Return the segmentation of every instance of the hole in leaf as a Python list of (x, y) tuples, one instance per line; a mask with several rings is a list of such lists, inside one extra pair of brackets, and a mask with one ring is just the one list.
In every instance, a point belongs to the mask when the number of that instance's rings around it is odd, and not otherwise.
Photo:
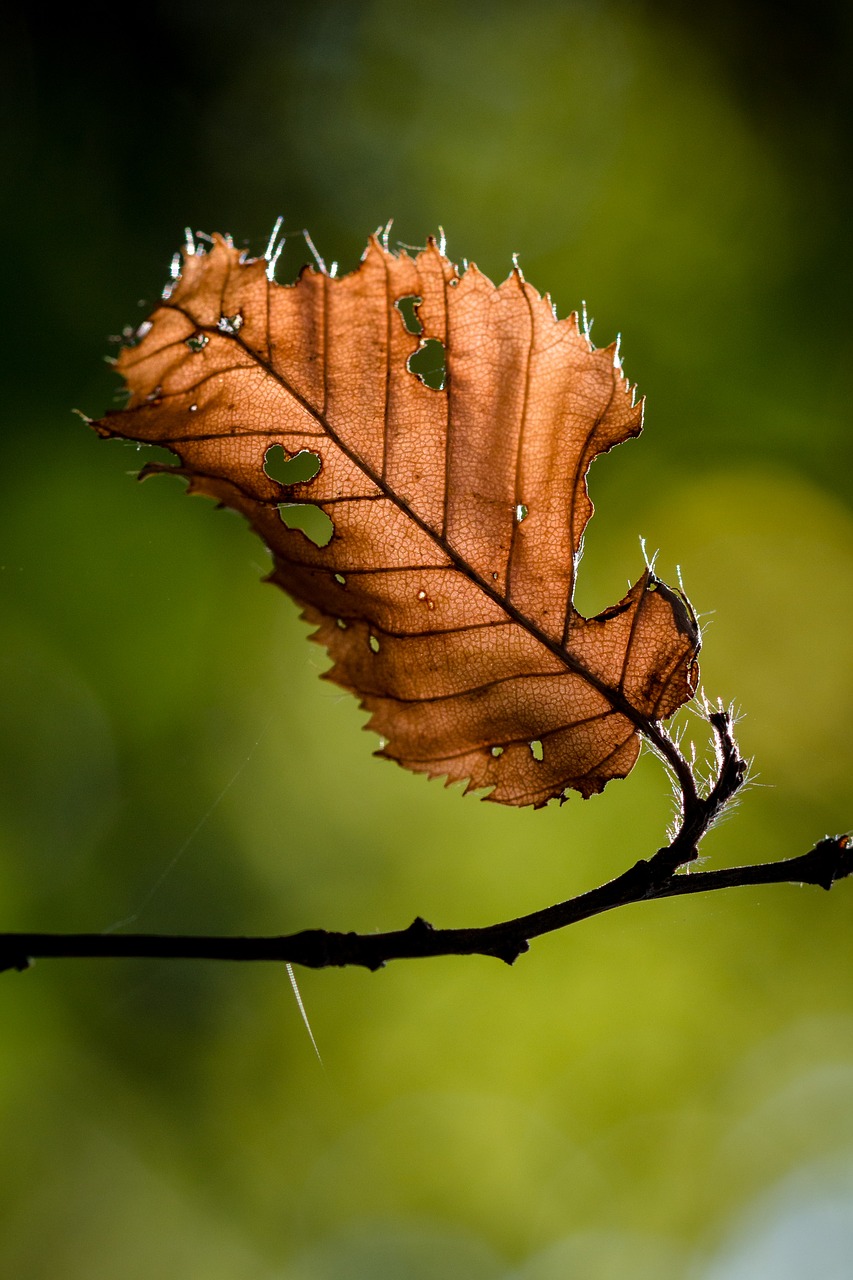
[(342, 586), (346, 586), (346, 580), (345, 576), (341, 573), (335, 573), (334, 576), (336, 582)]
[(326, 547), (334, 534), (334, 522), (320, 507), (310, 503), (283, 503), (278, 505), (280, 517), (287, 528), (299, 531), (318, 547)]
[(200, 352), (209, 343), (209, 336), (200, 333), (193, 335), (185, 340), (185, 345), (194, 353)]
[(231, 316), (221, 315), (217, 327), (221, 333), (231, 336), (236, 336), (243, 324), (243, 316), (238, 312)]
[(339, 618), (336, 620), (338, 628), (342, 630), (347, 630), (348, 624), (343, 618)]
[(267, 449), (264, 458), (264, 470), (268, 477), (286, 486), (311, 481), (321, 469), (321, 459), (317, 454), (309, 450), (301, 450), (289, 458), (281, 444), (274, 444)]
[(536, 761), (541, 762), (544, 757), (544, 750), (541, 740), (536, 740), (530, 741), (529, 745), (531, 753)]
[(400, 314), (407, 332), (414, 335), (420, 335), (423, 331), (423, 325), (417, 314), (417, 308), (422, 302), (422, 297), (415, 295), (408, 295), (397, 300), (394, 305)]
[(516, 506), (515, 513), (515, 518), (517, 523), (522, 523), (529, 513), (527, 505), (520, 503)]
[(369, 637), (369, 645), (371, 649), (374, 653), (378, 653), (380, 649), (380, 643), (378, 638), (372, 633)]
[(407, 362), (407, 368), (419, 378), (430, 389), (443, 390), (446, 379), (446, 356), (444, 344), (437, 339), (431, 338), (422, 341), (417, 351), (410, 356)]
[(500, 757), (504, 751), (504, 747), (496, 745), (491, 748), (491, 755), (496, 758)]

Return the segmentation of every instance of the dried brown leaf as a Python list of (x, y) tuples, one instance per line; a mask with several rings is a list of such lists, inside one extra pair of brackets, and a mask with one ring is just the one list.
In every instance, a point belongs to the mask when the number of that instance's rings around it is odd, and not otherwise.
[[(670, 715), (695, 692), (699, 636), (690, 605), (647, 571), (617, 605), (588, 620), (572, 606), (581, 537), (592, 510), (584, 478), (594, 457), (641, 431), (642, 404), (634, 404), (614, 347), (595, 350), (574, 315), (561, 321), (517, 269), (497, 288), (473, 265), (461, 276), (433, 241), (418, 257), (392, 254), (374, 237), (357, 271), (341, 279), (307, 268), (292, 287), (270, 282), (267, 260), (250, 260), (217, 236), (209, 252), (186, 254), (181, 275), (134, 347), (123, 349), (117, 363), (132, 396), (127, 407), (95, 424), (99, 433), (168, 447), (181, 459), (175, 470), (200, 492), (243, 513), (274, 555), (272, 579), (296, 598), (334, 662), (327, 676), (356, 694), (370, 713), (369, 727), (387, 739), (382, 754), (413, 770), (492, 790), (488, 798), (512, 805), (541, 805), (572, 787), (587, 797), (634, 766), (642, 734)], [(333, 521), (333, 537), (323, 547), (283, 521), (295, 513), (288, 504), (314, 504)], [(443, 390), (428, 386), (407, 364), (426, 342), (443, 344), (448, 375)], [(274, 480), (276, 445), (291, 459), (304, 451), (320, 462), (312, 479)]]

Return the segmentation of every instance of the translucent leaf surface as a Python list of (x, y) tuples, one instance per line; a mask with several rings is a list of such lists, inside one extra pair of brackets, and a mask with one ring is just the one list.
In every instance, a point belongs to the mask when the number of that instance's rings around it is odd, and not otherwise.
[(573, 788), (587, 796), (632, 769), (643, 727), (670, 716), (695, 691), (698, 632), (689, 603), (646, 571), (620, 603), (587, 620), (572, 605), (582, 534), (592, 511), (585, 478), (592, 459), (641, 430), (642, 409), (623, 377), (616, 347), (595, 350), (573, 315), (562, 321), (517, 269), (498, 287), (471, 265), (462, 276), (433, 241), (418, 257), (393, 254), (372, 238), (358, 270), (340, 280), (307, 268), (291, 287), (271, 282), (266, 259), (250, 260), (218, 236), (210, 252), (187, 254), (179, 280), (145, 325), (139, 344), (122, 351), (117, 365), (132, 394), (128, 406), (95, 424), (100, 433), (166, 446), (177, 454), (190, 488), (242, 512), (273, 553), (273, 580), (295, 597), (334, 661), (327, 677), (355, 693), (370, 713), (369, 726), (386, 740), (381, 753), (416, 771), (490, 790), (490, 800), (537, 807)]

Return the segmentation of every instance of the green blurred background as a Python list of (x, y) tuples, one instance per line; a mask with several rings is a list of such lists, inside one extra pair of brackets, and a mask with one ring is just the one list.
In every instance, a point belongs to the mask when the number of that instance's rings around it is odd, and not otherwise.
[[(850, 485), (850, 11), (846, 4), (502, 3), (160, 3), (121, 13), (17, 14), (0, 40), (4, 270), (0, 539), (0, 894), (3, 928), (282, 932), (309, 926), (366, 930), (405, 926), (417, 912), (442, 925), (489, 923), (589, 888), (657, 847), (670, 810), (666, 782), (651, 757), (600, 797), (538, 812), (501, 810), (374, 760), (355, 702), (316, 678), (324, 663), (286, 598), (260, 583), (267, 557), (242, 523), (163, 479), (135, 485), (136, 451), (97, 439), (70, 411), (100, 415), (116, 391), (106, 337), (140, 321), (160, 290), (184, 226), (229, 232), (260, 254), (277, 214), (350, 270), (373, 228), (395, 217), (393, 236), (414, 245), (443, 225), (451, 253), (502, 279), (517, 251), (526, 275), (566, 313), (586, 299), (599, 345), (622, 333), (626, 371), (647, 397), (647, 433), (592, 468), (597, 514), (588, 535), (578, 603), (589, 613), (615, 601), (641, 568), (641, 535), (670, 580), (677, 568), (707, 625), (702, 681), (710, 695), (736, 700), (758, 782), (705, 848), (708, 866), (792, 855), (851, 822), (853, 537)], [(18, 1280), (438, 1280), (797, 1280), (847, 1276), (853, 1249), (853, 891), (782, 886), (629, 908), (541, 941), (512, 970), (480, 958), (393, 964), (387, 971), (299, 974), (324, 1066), (315, 1059), (284, 973), (271, 968), (136, 962), (46, 962), (0, 980), (0, 1273)], [(278, 276), (292, 276), (307, 254), (295, 235)]]

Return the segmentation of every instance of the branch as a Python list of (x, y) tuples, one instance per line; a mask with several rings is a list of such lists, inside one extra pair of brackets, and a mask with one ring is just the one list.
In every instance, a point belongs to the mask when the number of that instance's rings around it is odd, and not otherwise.
[(640, 861), (617, 878), (589, 892), (537, 912), (489, 926), (469, 929), (436, 929), (419, 917), (405, 930), (376, 934), (339, 933), (316, 929), (279, 937), (253, 937), (16, 933), (0, 934), (0, 969), (25, 969), (37, 958), (143, 958), (286, 962), (312, 968), (356, 965), (375, 971), (394, 959), (447, 955), (482, 955), (496, 957), (510, 964), (529, 948), (530, 941), (590, 917), (635, 902), (742, 886), (776, 883), (814, 884), (829, 890), (835, 881), (853, 874), (853, 839), (845, 834), (821, 839), (810, 852), (784, 861), (689, 874), (663, 873), (655, 858)]
[(314, 968), (355, 965), (377, 970), (393, 959), (446, 955), (487, 955), (511, 964), (528, 949), (532, 939), (630, 903), (741, 886), (776, 883), (809, 883), (829, 890), (835, 881), (853, 874), (853, 837), (846, 834), (823, 838), (808, 853), (778, 862), (688, 874), (679, 871), (698, 856), (699, 842), (745, 783), (748, 767), (735, 742), (731, 712), (721, 709), (705, 712), (715, 735), (716, 776), (704, 795), (699, 792), (691, 767), (662, 726), (649, 722), (645, 733), (679, 785), (679, 823), (670, 843), (648, 860), (642, 859), (617, 878), (581, 895), (530, 914), (489, 926), (466, 929), (437, 929), (419, 917), (405, 930), (376, 934), (340, 933), (317, 929), (279, 937), (169, 936), (155, 935), (12, 933), (0, 934), (0, 970), (28, 968), (35, 958), (146, 958), (284, 962)]

